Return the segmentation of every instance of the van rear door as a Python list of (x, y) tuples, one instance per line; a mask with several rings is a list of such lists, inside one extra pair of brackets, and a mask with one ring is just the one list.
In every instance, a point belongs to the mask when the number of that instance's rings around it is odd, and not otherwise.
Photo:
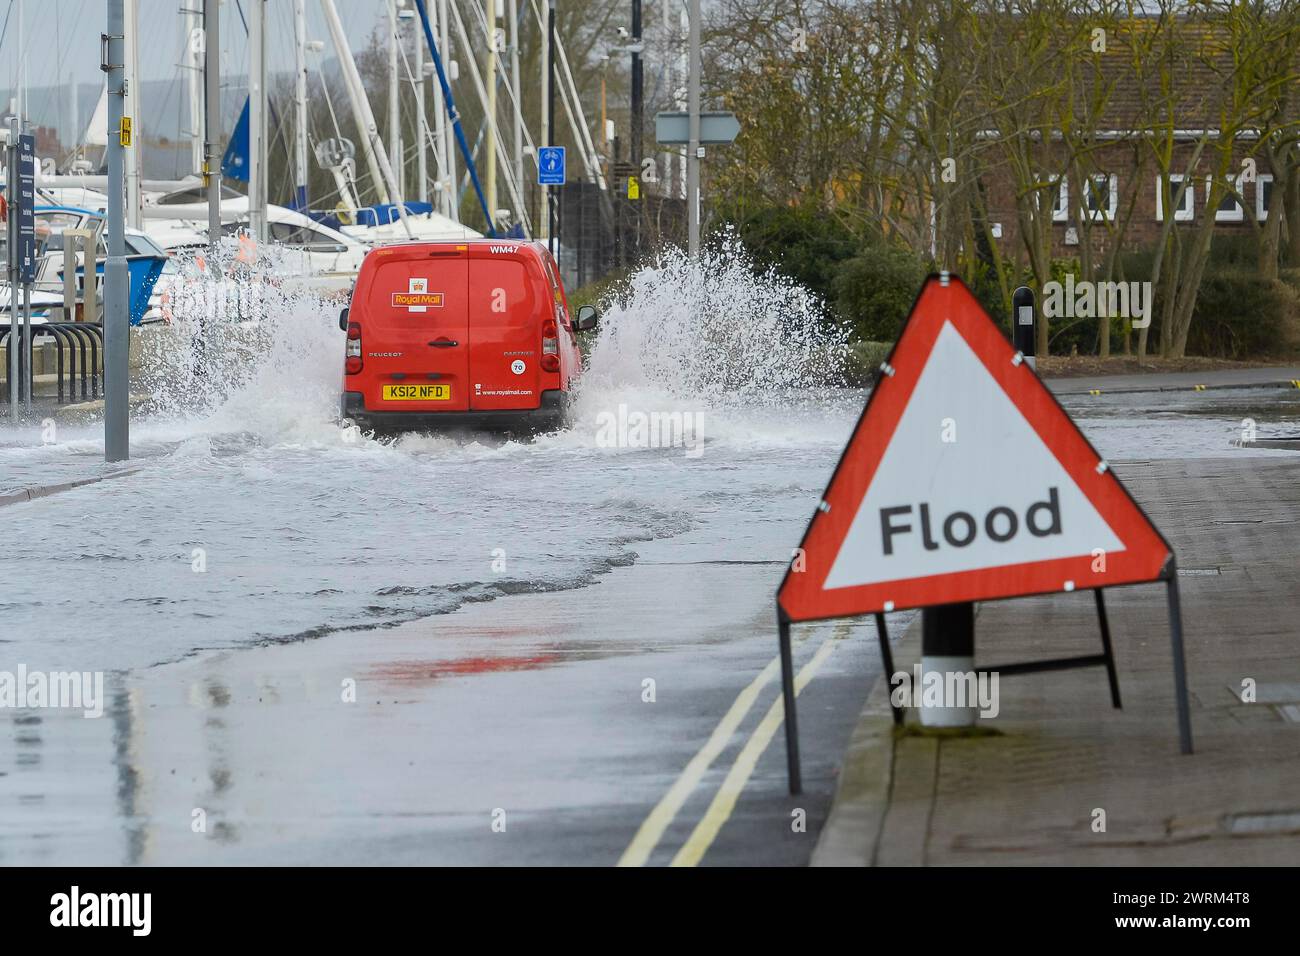
[(524, 246), (476, 244), (469, 262), (469, 317), (471, 408), (482, 410), (532, 408), (540, 406), (540, 356), (542, 323), (554, 310), (546, 294), (546, 282)]
[(366, 408), (387, 411), (462, 411), (469, 408), (469, 338), (467, 293), (468, 261), (465, 248), (419, 246), (406, 249), (378, 250), (371, 254), (379, 259), (366, 292), (357, 298), (365, 302), (362, 332)]

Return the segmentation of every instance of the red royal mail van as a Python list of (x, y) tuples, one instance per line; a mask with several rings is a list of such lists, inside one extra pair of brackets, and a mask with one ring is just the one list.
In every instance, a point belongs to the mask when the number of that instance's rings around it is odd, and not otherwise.
[(581, 355), (574, 332), (596, 327), (597, 310), (586, 305), (571, 322), (556, 263), (544, 245), (535, 242), (484, 239), (453, 242), (405, 243), (374, 248), (364, 259), (348, 307), (340, 317), (340, 326), (347, 334), (341, 414), (364, 429), (407, 430), (466, 428), (519, 431), (548, 431), (565, 424), (569, 394), (581, 371)]

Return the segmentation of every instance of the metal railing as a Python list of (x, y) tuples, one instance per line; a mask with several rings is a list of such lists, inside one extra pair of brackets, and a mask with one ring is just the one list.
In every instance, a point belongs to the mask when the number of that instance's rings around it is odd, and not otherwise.
[[(37, 340), (47, 335), (55, 339), (57, 398), (59, 404), (94, 399), (102, 396), (101, 359), (103, 351), (103, 331), (100, 323), (82, 322), (50, 322), (31, 326), (31, 342), (23, 342), (23, 324), (19, 321), (0, 325), (0, 343), (9, 348), (18, 347), (19, 381), (26, 382), (30, 379)], [(8, 403), (8, 387), (0, 391), (0, 402)], [(7, 376), (8, 368), (7, 361), (4, 371)]]

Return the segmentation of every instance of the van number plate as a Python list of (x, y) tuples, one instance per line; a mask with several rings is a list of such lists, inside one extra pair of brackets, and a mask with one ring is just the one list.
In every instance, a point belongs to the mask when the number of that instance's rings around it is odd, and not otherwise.
[(382, 398), (386, 401), (445, 401), (451, 399), (451, 389), (449, 384), (435, 384), (433, 385), (383, 385), (382, 390)]

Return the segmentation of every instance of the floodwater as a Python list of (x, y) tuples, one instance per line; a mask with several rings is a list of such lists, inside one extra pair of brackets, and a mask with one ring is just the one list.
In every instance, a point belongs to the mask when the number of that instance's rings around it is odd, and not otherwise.
[[(336, 416), (342, 345), (334, 304), (281, 294), (254, 304), (251, 321), (195, 359), (191, 328), (180, 315), (154, 360), (150, 403), (132, 428), (134, 474), (0, 511), (0, 652), (33, 668), (128, 670), (176, 660), (206, 649), (298, 640), (339, 630), (386, 626), (513, 594), (584, 588), (615, 567), (635, 564), (640, 544), (685, 535), (740, 563), (786, 561), (865, 400), (863, 392), (836, 387), (841, 340), (819, 329), (817, 304), (798, 288), (753, 273), (733, 250), (696, 269), (675, 258), (639, 273), (605, 316), (591, 355), (574, 428), (530, 441), (505, 441), (484, 436), (411, 436), (384, 443), (342, 426)], [(1139, 458), (1261, 454), (1229, 448), (1250, 416), (1262, 437), (1296, 431), (1297, 400), (1244, 392), (1070, 398), (1068, 405), (1102, 455), (1115, 462)], [(114, 473), (123, 466), (103, 464), (99, 426), (13, 427), (0, 426), (0, 490)], [(639, 447), (643, 433), (611, 426), (654, 412), (681, 414), (670, 447)]]

